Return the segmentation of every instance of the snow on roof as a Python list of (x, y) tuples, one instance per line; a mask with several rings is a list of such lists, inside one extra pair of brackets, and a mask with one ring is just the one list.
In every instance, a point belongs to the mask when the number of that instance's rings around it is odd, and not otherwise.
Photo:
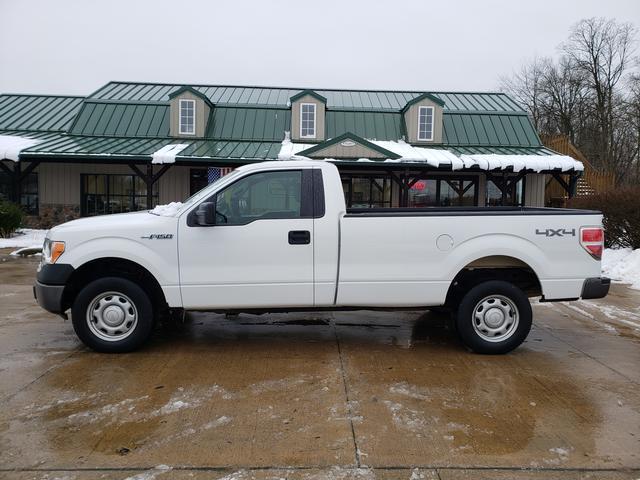
[(278, 154), (278, 160), (283, 161), (291, 160), (297, 153), (313, 146), (313, 144), (293, 143), (290, 138), (290, 132), (285, 130), (285, 135), (284, 139), (281, 144), (281, 148)]
[(474, 154), (470, 155), (461, 155), (460, 159), (464, 162), (464, 167), (468, 168), (476, 166), (483, 170), (504, 169), (510, 167), (517, 172), (526, 169), (538, 172), (549, 170), (560, 169), (564, 171), (574, 170), (579, 171), (584, 171), (584, 165), (571, 157), (563, 155), (509, 155), (487, 154)]
[(183, 150), (189, 146), (189, 144), (169, 144), (156, 151), (152, 155), (152, 164), (158, 164), (175, 163), (175, 159), (177, 155)]
[(440, 149), (417, 147), (411, 145), (403, 141), (379, 141), (371, 140), (374, 144), (392, 152), (400, 156), (401, 158), (394, 160), (388, 158), (387, 162), (414, 162), (425, 163), (434, 167), (445, 166), (452, 166), (455, 170), (464, 167), (462, 160), (454, 154), (446, 150)]
[[(517, 172), (523, 170), (532, 170), (538, 172), (560, 169), (562, 171), (583, 171), (584, 167), (582, 163), (568, 156), (553, 154), (549, 155), (485, 154), (472, 154), (459, 156), (445, 149), (419, 147), (411, 145), (401, 140), (397, 141), (386, 141), (368, 140), (374, 144), (401, 157), (396, 159), (387, 158), (384, 163), (423, 163), (436, 168), (444, 166), (450, 167), (454, 170), (477, 167), (481, 170), (490, 170), (511, 168)], [(313, 144), (291, 143), (289, 132), (285, 132), (285, 136), (277, 160), (289, 160), (302, 159), (297, 154), (302, 151), (313, 146)], [(358, 158), (358, 162), (374, 161), (366, 158)], [(331, 158), (327, 158), (323, 160), (336, 162), (341, 161)]]
[(0, 160), (5, 159), (11, 160), (15, 162), (19, 162), (19, 154), (21, 150), (28, 148), (40, 143), (40, 140), (17, 136), (9, 135), (0, 135)]

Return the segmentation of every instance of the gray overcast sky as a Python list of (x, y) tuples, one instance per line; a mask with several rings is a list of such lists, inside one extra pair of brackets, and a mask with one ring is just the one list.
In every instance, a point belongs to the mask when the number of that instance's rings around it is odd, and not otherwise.
[(188, 83), (430, 90), (496, 90), (499, 76), (510, 73), (523, 62), (535, 56), (554, 55), (558, 44), (565, 39), (572, 24), (585, 17), (606, 16), (640, 25), (640, 0), (522, 0), (358, 1), (288, 1), (104, 0), (0, 0), (0, 92), (88, 94), (110, 80)]

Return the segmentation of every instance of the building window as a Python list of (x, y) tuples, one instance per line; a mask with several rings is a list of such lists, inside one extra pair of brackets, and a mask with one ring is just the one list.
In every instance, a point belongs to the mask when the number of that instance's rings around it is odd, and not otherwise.
[(195, 100), (185, 99), (181, 99), (179, 102), (179, 133), (183, 135), (195, 135), (195, 114), (196, 104)]
[[(20, 188), (20, 199), (19, 203), (27, 215), (38, 215), (38, 206), (39, 202), (38, 195), (38, 173), (30, 173), (22, 182)], [(0, 172), (0, 200), (11, 200), (14, 186), (12, 177), (6, 172)]]
[(342, 182), (347, 208), (388, 208), (392, 207), (392, 202), (393, 194), (397, 189), (390, 176), (374, 175), (351, 175), (347, 174), (342, 176)]
[[(486, 206), (524, 206), (524, 179), (521, 179), (516, 182), (510, 182), (506, 188), (504, 195), (502, 191), (492, 180), (488, 180), (486, 184)], [(504, 177), (508, 180), (510, 177)]]
[(300, 138), (316, 138), (316, 132), (315, 128), (316, 124), (316, 105), (312, 103), (302, 103), (300, 106)]
[[(153, 208), (153, 205), (147, 207), (146, 186), (143, 180), (135, 175), (89, 174), (81, 174), (81, 216), (89, 216), (128, 212)], [(153, 204), (158, 204), (158, 191), (156, 182), (153, 189)]]
[(434, 114), (434, 108), (429, 106), (430, 107), (421, 106), (418, 110), (418, 141), (429, 141), (433, 140)]
[(196, 168), (190, 169), (190, 195), (193, 195), (208, 185), (214, 182), (232, 172), (235, 168), (227, 167), (211, 167), (207, 168)]
[(415, 180), (411, 186), (408, 193), (407, 207), (413, 208), (432, 207), (477, 206), (478, 202), (477, 194), (478, 190), (478, 177), (432, 178)]

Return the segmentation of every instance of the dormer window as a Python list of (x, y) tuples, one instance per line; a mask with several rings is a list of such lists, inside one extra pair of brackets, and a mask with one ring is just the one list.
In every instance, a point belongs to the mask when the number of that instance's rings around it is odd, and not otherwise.
[(300, 138), (316, 138), (316, 103), (300, 103)]
[(421, 106), (418, 110), (418, 141), (433, 141), (434, 123), (434, 107), (428, 106)]
[(195, 100), (189, 99), (179, 99), (179, 134), (184, 135), (195, 135), (196, 130), (195, 127), (195, 114), (196, 104)]

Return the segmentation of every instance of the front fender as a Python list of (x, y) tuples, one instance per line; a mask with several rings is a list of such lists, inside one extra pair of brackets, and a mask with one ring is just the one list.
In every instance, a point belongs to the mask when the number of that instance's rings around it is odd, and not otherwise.
[(161, 287), (170, 286), (177, 286), (179, 282), (176, 240), (152, 240), (153, 244), (144, 243), (136, 240), (113, 236), (115, 237), (102, 237), (88, 240), (72, 246), (60, 258), (60, 263), (69, 263), (76, 269), (90, 261), (102, 258), (121, 258), (137, 263), (149, 271), (156, 279)]

